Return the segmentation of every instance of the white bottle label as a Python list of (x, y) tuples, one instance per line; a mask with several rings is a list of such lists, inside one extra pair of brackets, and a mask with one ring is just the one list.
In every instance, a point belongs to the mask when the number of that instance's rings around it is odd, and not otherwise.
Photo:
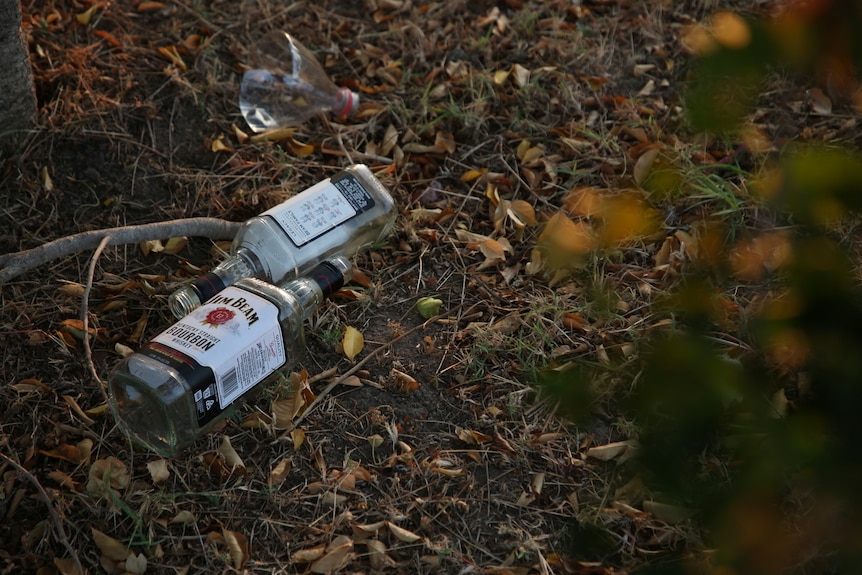
[(273, 302), (234, 286), (229, 286), (184, 318), (154, 338), (153, 342), (173, 349), (212, 370), (215, 381), (202, 385), (192, 385), (199, 422), (209, 421), (243, 394), (283, 365), (286, 360), (284, 342), (278, 319), (278, 308)]
[(348, 172), (342, 172), (332, 178), (322, 181), (290, 199), (266, 211), (262, 215), (272, 217), (280, 226), (297, 247), (301, 247), (375, 205), (374, 200), (370, 193), (364, 188), (357, 178)]

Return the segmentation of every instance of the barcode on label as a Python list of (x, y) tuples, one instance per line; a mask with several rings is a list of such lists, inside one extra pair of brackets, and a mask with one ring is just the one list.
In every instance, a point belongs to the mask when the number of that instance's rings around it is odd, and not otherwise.
[(237, 369), (235, 367), (224, 373), (221, 381), (222, 385), (222, 394), (223, 398), (231, 398), (236, 393), (238, 385)]

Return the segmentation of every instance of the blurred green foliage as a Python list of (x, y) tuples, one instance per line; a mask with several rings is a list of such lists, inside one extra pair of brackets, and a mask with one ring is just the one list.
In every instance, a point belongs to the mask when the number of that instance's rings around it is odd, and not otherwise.
[[(667, 311), (676, 321), (673, 330), (640, 341), (640, 362), (629, 370), (633, 391), (625, 400), (625, 410), (639, 428), (639, 455), (621, 469), (645, 482), (651, 498), (690, 509), (704, 536), (707, 561), (698, 564), (688, 561), (644, 567), (643, 573), (711, 573), (725, 575), (765, 575), (783, 573), (862, 573), (862, 301), (859, 270), (848, 220), (862, 210), (862, 157), (855, 151), (833, 146), (796, 146), (780, 151), (768, 196), (771, 208), (793, 224), (786, 241), (789, 257), (765, 279), (760, 311), (739, 324), (737, 333), (753, 350), (743, 353), (721, 342), (710, 297), (729, 287), (728, 262), (714, 264), (723, 270), (693, 270), (669, 300)], [(845, 0), (813, 0), (785, 13), (782, 21), (753, 21), (722, 13), (690, 38), (698, 57), (690, 73), (687, 108), (693, 129), (734, 134), (742, 127), (769, 72), (779, 66), (811, 77), (837, 102), (855, 85), (855, 67), (862, 59), (862, 3)], [(622, 371), (612, 367), (583, 366), (550, 376), (545, 384), (580, 422), (588, 415), (584, 406), (598, 397), (599, 382)], [(748, 230), (751, 237), (770, 230)]]

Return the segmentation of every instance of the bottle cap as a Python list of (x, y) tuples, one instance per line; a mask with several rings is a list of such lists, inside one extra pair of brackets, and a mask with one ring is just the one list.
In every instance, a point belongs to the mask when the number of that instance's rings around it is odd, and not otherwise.
[(339, 101), (344, 103), (343, 109), (337, 112), (336, 116), (338, 120), (343, 121), (357, 111), (360, 103), (360, 97), (358, 93), (352, 91), (347, 88), (341, 88), (339, 91)]

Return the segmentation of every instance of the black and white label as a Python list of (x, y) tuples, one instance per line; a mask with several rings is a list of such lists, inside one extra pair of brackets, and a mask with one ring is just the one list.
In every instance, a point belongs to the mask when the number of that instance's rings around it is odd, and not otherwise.
[(279, 323), (277, 306), (268, 300), (231, 285), (223, 290), (193, 312), (154, 338), (147, 348), (150, 356), (176, 368), (188, 381), (194, 396), (199, 426), (205, 425), (245, 393), (284, 364), (286, 360), (284, 342)]
[(277, 206), (261, 214), (272, 217), (280, 226), (297, 247), (301, 247), (342, 224), (355, 216), (371, 209), (375, 204), (374, 198), (354, 175), (345, 171), (319, 183)]

